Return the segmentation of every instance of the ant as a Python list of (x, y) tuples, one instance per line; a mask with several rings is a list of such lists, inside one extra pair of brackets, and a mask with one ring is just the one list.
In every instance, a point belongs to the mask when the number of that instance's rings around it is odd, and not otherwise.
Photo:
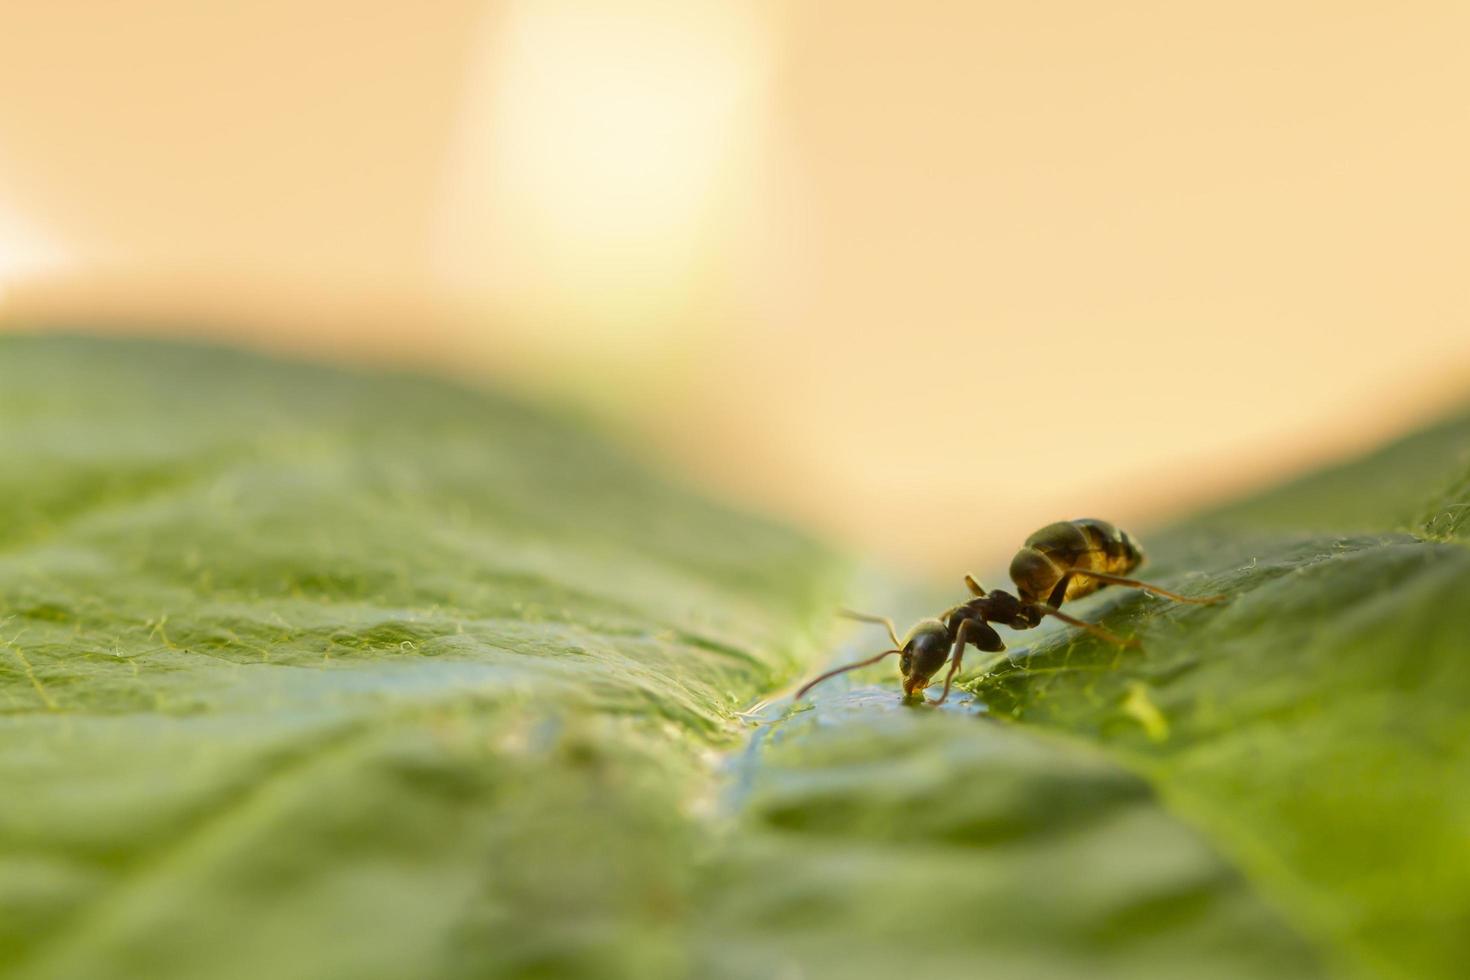
[(796, 701), (814, 686), (838, 674), (873, 664), (890, 655), (899, 654), (905, 699), (920, 697), (947, 660), (950, 664), (941, 696), (931, 704), (942, 704), (947, 698), (967, 644), (985, 652), (1001, 652), (1006, 649), (992, 622), (1020, 631), (1038, 626), (1044, 616), (1051, 616), (1121, 647), (1139, 647), (1137, 639), (1124, 639), (1102, 628), (1062, 613), (1058, 607), (1066, 600), (1084, 597), (1110, 584), (1135, 588), (1182, 603), (1207, 604), (1225, 601), (1226, 596), (1187, 597), (1126, 576), (1142, 564), (1145, 556), (1129, 535), (1106, 521), (1086, 518), (1050, 524), (1031, 535), (1013, 558), (1008, 571), (1018, 595), (1001, 590), (988, 592), (968, 573), (964, 580), (973, 597), (936, 618), (920, 620), (901, 642), (890, 618), (843, 611), (850, 618), (885, 626), (894, 647), (869, 658), (824, 673), (797, 690)]

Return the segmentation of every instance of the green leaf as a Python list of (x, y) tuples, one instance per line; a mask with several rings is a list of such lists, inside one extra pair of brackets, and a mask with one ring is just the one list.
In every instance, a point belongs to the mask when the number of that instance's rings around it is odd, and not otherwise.
[(1470, 952), (1470, 711), (1470, 552), (1462, 542), (1470, 503), (1470, 419), (1462, 416), (1365, 458), (1198, 518), (1158, 536), (1156, 575), (1202, 593), (1225, 591), (1233, 600), (1219, 607), (1182, 607), (1138, 594), (1103, 592), (1090, 608), (1108, 627), (1145, 637), (1146, 653), (1120, 653), (1060, 631), (974, 683), (979, 695), (1002, 716), (1084, 740), (1148, 780), (1171, 810), (1206, 834), (1299, 933), (1311, 939), (1345, 975), (1458, 977)]
[(738, 738), (737, 712), (762, 692), (789, 680), (812, 651), (811, 624), (826, 628), (847, 564), (789, 531), (709, 504), (655, 476), (578, 425), (484, 394), (410, 377), (329, 370), (170, 345), (0, 337), (0, 827), (0, 966), (26, 977), (430, 976), (547, 966), (642, 975), (669, 959), (668, 920), (680, 913), (695, 830), (685, 807), (709, 785), (707, 753)]
[(11, 977), (706, 977), (835, 976), (1172, 977), (1454, 976), (1470, 956), (1470, 821), (1466, 513), (1470, 500), (1470, 417), (1452, 421), (1370, 457), (1145, 538), (1161, 585), (1233, 596), (1223, 607), (1184, 607), (1110, 588), (1076, 610), (1145, 642), (1123, 653), (1056, 627), (1006, 637), (1013, 649), (944, 711), (901, 707), (889, 665), (876, 688), (838, 679), (817, 690), (812, 708), (760, 703), (827, 662), (869, 650), (870, 632), (833, 651), (830, 610), (853, 592), (850, 562), (787, 530), (712, 504), (660, 477), (573, 418), (436, 381), (281, 363), (236, 353), (156, 343), (0, 337), (0, 976)]

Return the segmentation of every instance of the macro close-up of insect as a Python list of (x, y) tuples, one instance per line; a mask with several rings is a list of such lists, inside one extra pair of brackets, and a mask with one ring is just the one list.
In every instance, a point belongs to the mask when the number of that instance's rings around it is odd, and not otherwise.
[(65, 4), (16, 1), (0, 22), (0, 980), (400, 980), (771, 980), (1181, 980), (1462, 980), (1470, 960), (1470, 294), (1464, 273), (1470, 205), (1470, 4), (784, 3), (555, 0), (349, 5), (337, 0)]
[(890, 618), (844, 611), (849, 618), (885, 626), (893, 646), (869, 658), (828, 671), (803, 685), (794, 696), (799, 701), (812, 687), (831, 677), (879, 662), (890, 655), (899, 654), (904, 698), (920, 698), (947, 661), (950, 665), (940, 697), (931, 703), (945, 702), (968, 645), (984, 652), (1000, 653), (1006, 649), (992, 622), (1016, 630), (1034, 629), (1046, 615), (1085, 630), (1107, 642), (1124, 647), (1138, 647), (1137, 639), (1123, 637), (1059, 611), (1063, 601), (1085, 597), (1111, 584), (1134, 588), (1181, 603), (1210, 604), (1225, 601), (1225, 595), (1188, 597), (1127, 576), (1144, 562), (1144, 554), (1127, 533), (1100, 519), (1084, 518), (1050, 524), (1031, 535), (1013, 558), (1008, 571), (1017, 594), (999, 590), (987, 592), (970, 574), (964, 580), (973, 597), (936, 617), (920, 620), (901, 641)]

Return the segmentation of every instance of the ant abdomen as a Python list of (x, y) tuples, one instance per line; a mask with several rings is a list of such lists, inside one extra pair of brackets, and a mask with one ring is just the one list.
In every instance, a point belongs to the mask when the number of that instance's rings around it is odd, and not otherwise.
[[(1097, 572), (1114, 576), (1125, 575), (1142, 565), (1144, 555), (1128, 534), (1108, 522), (1093, 517), (1050, 524), (1031, 535), (1013, 558), (1009, 572), (1023, 602), (1046, 602), (1052, 606), (1093, 593), (1107, 583), (1086, 575), (1068, 575), (1074, 572)], [(1054, 595), (1055, 590), (1065, 577), (1067, 581), (1063, 595)]]

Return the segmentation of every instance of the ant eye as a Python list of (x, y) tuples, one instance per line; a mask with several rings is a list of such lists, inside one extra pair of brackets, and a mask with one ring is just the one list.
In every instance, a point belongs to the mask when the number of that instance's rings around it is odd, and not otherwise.
[(905, 675), (909, 674), (912, 666), (912, 655), (906, 652), (901, 655), (900, 662), (901, 671)]

